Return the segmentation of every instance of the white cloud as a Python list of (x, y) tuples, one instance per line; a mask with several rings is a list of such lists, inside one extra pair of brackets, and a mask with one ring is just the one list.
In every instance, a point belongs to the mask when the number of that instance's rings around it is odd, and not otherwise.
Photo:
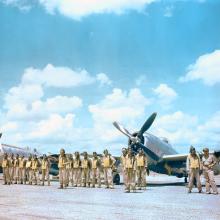
[(75, 19), (79, 19), (85, 16), (87, 16), (93, 14), (112, 13), (121, 14), (128, 10), (135, 10), (139, 11), (143, 10), (146, 6), (146, 5), (151, 3), (155, 1), (156, 0), (105, 0), (107, 1), (99, 0), (52, 0), (54, 1), (48, 0), (40, 0), (40, 2), (45, 8), (47, 12), (53, 14), (57, 11), (65, 16)]
[(22, 78), (22, 84), (38, 84), (43, 85), (49, 87), (60, 87), (64, 88), (80, 86), (84, 85), (88, 85), (94, 82), (95, 82), (95, 78), (90, 75), (86, 70), (81, 70), (75, 71), (67, 67), (55, 67), (51, 64), (48, 64), (45, 68), (41, 69), (28, 68), (26, 69)]
[(120, 133), (113, 127), (112, 122), (117, 121), (128, 124), (135, 124), (140, 117), (144, 115), (145, 109), (150, 103), (148, 99), (144, 97), (140, 90), (135, 88), (130, 90), (129, 92), (122, 91), (121, 89), (115, 88), (112, 93), (105, 96), (105, 98), (98, 103), (94, 105), (89, 105), (89, 110), (92, 115), (94, 122), (94, 131), (99, 139), (102, 139), (106, 141), (116, 141), (119, 136), (120, 138)]
[(207, 119), (206, 123), (201, 123), (197, 116), (190, 115), (185, 113), (181, 111), (178, 111), (171, 114), (160, 116), (155, 122), (153, 128), (153, 133), (160, 137), (166, 137), (177, 150), (181, 150), (181, 149), (177, 147), (182, 147), (182, 152), (186, 152), (186, 147), (192, 144), (196, 146), (200, 151), (205, 145), (212, 149), (217, 147), (220, 143), (220, 126), (218, 122), (220, 119), (220, 112), (217, 112)]
[(109, 78), (105, 73), (100, 73), (96, 75), (96, 78), (99, 83), (100, 81), (100, 86), (109, 85), (113, 84), (112, 83), (112, 82)]
[(154, 93), (156, 94), (159, 100), (157, 101), (161, 102), (159, 103), (165, 107), (169, 107), (169, 106), (177, 97), (178, 96), (174, 89), (173, 89), (166, 84), (160, 84), (157, 88), (153, 89)]
[(65, 135), (68, 130), (73, 128), (74, 115), (72, 114), (68, 114), (64, 117), (61, 116), (57, 114), (51, 114), (48, 119), (40, 121), (40, 122), (36, 124), (36, 128), (32, 131), (30, 133), (30, 138), (41, 138), (48, 137), (53, 138), (53, 136), (59, 136), (60, 132), (63, 135)]
[(196, 80), (202, 80), (204, 84), (205, 84), (209, 86), (215, 85), (215, 84), (220, 82), (220, 50), (215, 50), (214, 52), (200, 56), (196, 61), (193, 65), (192, 63), (188, 68), (188, 71), (185, 76), (184, 76), (180, 78), (180, 82), (186, 82)]

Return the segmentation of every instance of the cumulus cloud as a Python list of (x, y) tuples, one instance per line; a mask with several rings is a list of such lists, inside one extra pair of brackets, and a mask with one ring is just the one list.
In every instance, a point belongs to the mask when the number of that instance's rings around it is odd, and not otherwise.
[(115, 88), (111, 93), (105, 96), (105, 98), (98, 103), (93, 105), (89, 105), (89, 110), (92, 116), (94, 123), (94, 131), (98, 137), (106, 141), (114, 141), (120, 135), (118, 131), (112, 126), (112, 121), (117, 121), (128, 124), (135, 124), (140, 117), (144, 115), (145, 109), (150, 103), (149, 99), (144, 96), (139, 89), (135, 88), (130, 90), (129, 92), (123, 91), (121, 89)]
[(220, 50), (215, 50), (215, 51), (211, 53), (205, 54), (201, 56), (196, 60), (194, 64), (192, 64), (188, 67), (188, 71), (185, 76), (184, 76), (179, 79), (181, 83), (182, 82), (186, 82), (196, 80), (202, 80), (205, 85), (212, 86), (220, 82)]
[(27, 10), (36, 5), (37, 3), (44, 7), (46, 11), (50, 14), (54, 14), (58, 12), (63, 15), (77, 20), (81, 19), (83, 17), (93, 14), (97, 14), (110, 13), (121, 14), (129, 10), (141, 11), (149, 4), (157, 0), (120, 0), (105, 0), (107, 1), (99, 0), (38, 0), (34, 1), (22, 0), (2, 0), (2, 2), (8, 5), (11, 5), (20, 9), (21, 10)]
[(140, 86), (147, 83), (147, 79), (146, 75), (141, 75), (137, 77), (135, 81), (135, 84), (138, 86)]
[(178, 150), (185, 151), (187, 146), (191, 144), (195, 145), (200, 151), (205, 145), (213, 149), (218, 147), (220, 143), (220, 127), (218, 123), (220, 119), (220, 112), (214, 113), (205, 123), (201, 123), (198, 117), (194, 115), (190, 115), (181, 111), (173, 112), (175, 113), (160, 116), (155, 122), (153, 128), (153, 133), (160, 137), (164, 137), (168, 138), (173, 146)]
[(146, 6), (146, 5), (151, 3), (155, 1), (155, 0), (119, 0), (121, 1), (115, 0), (105, 0), (107, 1), (99, 0), (53, 0), (55, 1), (47, 0), (39, 0), (40, 4), (45, 8), (47, 12), (53, 14), (57, 11), (63, 15), (74, 19), (79, 19), (85, 16), (87, 16), (93, 14), (112, 13), (121, 14), (128, 10), (134, 10), (139, 11), (143, 10)]
[(157, 101), (161, 102), (159, 103), (165, 107), (169, 107), (169, 106), (177, 97), (178, 96), (175, 90), (170, 87), (166, 84), (160, 84), (157, 88), (153, 89), (154, 92), (157, 96), (159, 100)]
[(96, 75), (96, 78), (99, 83), (100, 81), (100, 86), (109, 85), (113, 84), (112, 83), (112, 82), (109, 78), (105, 73), (100, 73)]
[(80, 70), (76, 71), (71, 69), (67, 67), (56, 67), (51, 64), (48, 64), (45, 68), (41, 69), (29, 68), (26, 69), (22, 78), (22, 84), (38, 84), (43, 85), (49, 87), (59, 87), (64, 88), (73, 87), (91, 84), (91, 83), (95, 82), (95, 78), (90, 75), (86, 70)]

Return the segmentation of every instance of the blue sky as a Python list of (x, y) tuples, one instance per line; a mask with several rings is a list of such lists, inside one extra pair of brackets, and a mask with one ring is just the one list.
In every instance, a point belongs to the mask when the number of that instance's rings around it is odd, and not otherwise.
[(220, 126), (217, 122), (220, 118), (219, 84), (220, 80), (220, 1), (169, 1), (137, 0), (135, 3), (129, 0), (118, 2), (114, 0), (110, 0), (103, 4), (100, 0), (86, 1), (53, 1), (0, 0), (0, 93), (0, 103), (2, 107), (0, 113), (0, 127), (4, 135), (2, 141), (11, 144), (22, 146), (38, 147), (42, 151), (56, 151), (61, 147), (65, 147), (70, 151), (87, 149), (101, 151), (107, 146), (112, 149), (112, 153), (118, 153), (127, 140), (116, 131), (110, 123), (114, 120), (118, 120), (133, 131), (139, 129), (150, 113), (154, 111), (158, 112), (158, 119), (149, 131), (161, 137), (166, 136), (177, 150), (181, 152), (187, 151), (189, 145), (193, 144), (200, 149), (205, 145), (214, 148), (220, 148)]

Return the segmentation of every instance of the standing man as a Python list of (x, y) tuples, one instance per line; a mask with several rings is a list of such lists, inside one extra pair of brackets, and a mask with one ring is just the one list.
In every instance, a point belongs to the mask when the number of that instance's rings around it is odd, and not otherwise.
[(48, 184), (49, 187), (50, 185), (50, 178), (49, 174), (50, 168), (50, 162), (46, 155), (44, 153), (41, 165), (42, 177), (42, 184), (44, 187), (45, 179), (45, 177)]
[(214, 194), (216, 195), (218, 194), (218, 190), (214, 179), (214, 173), (213, 168), (217, 162), (216, 161), (214, 157), (214, 156), (209, 154), (209, 150), (208, 148), (204, 148), (203, 150), (204, 154), (202, 158), (203, 172), (206, 182), (206, 192), (207, 194), (211, 194), (210, 189), (210, 185), (212, 189)]
[(126, 169), (127, 181), (126, 192), (130, 192), (132, 189), (135, 193), (135, 168), (136, 170), (135, 158), (132, 153), (131, 149), (129, 149), (128, 152), (126, 159), (125, 165)]
[(60, 185), (59, 189), (64, 189), (62, 188), (66, 187), (66, 163), (67, 161), (65, 151), (64, 149), (61, 149), (60, 152), (58, 164), (59, 172), (59, 179)]
[(19, 172), (20, 184), (25, 184), (26, 182), (26, 171), (25, 173), (26, 169), (26, 162), (24, 156), (21, 156), (19, 159)]
[(88, 156), (87, 152), (84, 152), (83, 155), (84, 159), (83, 157), (82, 164), (82, 179), (83, 187), (87, 187), (86, 186), (90, 187), (90, 176), (91, 162), (88, 157)]
[(32, 183), (35, 183), (36, 186), (38, 184), (39, 176), (39, 168), (40, 164), (38, 159), (37, 156), (38, 155), (34, 155), (32, 162)]
[(147, 158), (144, 153), (143, 149), (140, 148), (136, 157), (136, 167), (137, 179), (137, 183), (138, 189), (141, 189), (141, 187), (146, 188), (146, 176), (147, 162)]
[(127, 150), (126, 148), (122, 148), (122, 154), (120, 160), (121, 160), (121, 164), (123, 179), (123, 183), (124, 181), (125, 188), (127, 188), (127, 179), (126, 168), (126, 164)]
[(4, 153), (3, 162), (2, 160), (3, 175), (4, 181), (4, 185), (8, 185), (6, 184), (10, 185), (10, 181), (9, 170), (9, 161), (7, 153)]
[(75, 152), (75, 157), (73, 163), (73, 183), (75, 187), (80, 186), (81, 186), (81, 163), (80, 156), (79, 152)]
[(191, 193), (192, 187), (193, 189), (194, 180), (196, 180), (197, 187), (200, 194), (202, 191), (202, 187), (200, 179), (200, 167), (201, 169), (200, 158), (198, 154), (197, 154), (195, 149), (192, 145), (190, 149), (190, 154), (188, 155), (186, 163), (186, 169), (189, 174), (189, 186), (188, 193)]
[(32, 158), (31, 154), (28, 158), (28, 160), (26, 162), (26, 175), (29, 186), (30, 185), (32, 184), (31, 180), (32, 182)]
[(13, 184), (14, 176), (14, 154), (12, 153), (9, 158), (9, 171), (10, 183)]
[(98, 184), (98, 188), (102, 187), (101, 186), (101, 176), (100, 178), (101, 170), (101, 162), (99, 158), (98, 157), (96, 152), (93, 152), (92, 165), (92, 187), (95, 187), (96, 182)]
[(113, 181), (113, 173), (112, 169), (115, 163), (115, 159), (110, 155), (107, 149), (105, 149), (103, 153), (104, 154), (102, 160), (104, 172), (104, 176), (106, 188), (112, 188), (112, 189), (114, 188)]
[(15, 159), (14, 162), (14, 180), (15, 182), (13, 183), (18, 184), (19, 178), (19, 154), (17, 154)]
[(73, 187), (73, 171), (72, 173), (73, 169), (73, 159), (71, 154), (68, 154), (67, 156), (66, 171), (66, 176), (67, 186), (68, 186), (70, 182), (71, 182), (71, 183)]

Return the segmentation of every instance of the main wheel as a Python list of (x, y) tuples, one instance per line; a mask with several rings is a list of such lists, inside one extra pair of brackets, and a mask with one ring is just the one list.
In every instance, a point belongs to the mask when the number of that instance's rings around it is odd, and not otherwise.
[(120, 183), (120, 176), (117, 172), (113, 177), (113, 180), (114, 184), (119, 185)]

